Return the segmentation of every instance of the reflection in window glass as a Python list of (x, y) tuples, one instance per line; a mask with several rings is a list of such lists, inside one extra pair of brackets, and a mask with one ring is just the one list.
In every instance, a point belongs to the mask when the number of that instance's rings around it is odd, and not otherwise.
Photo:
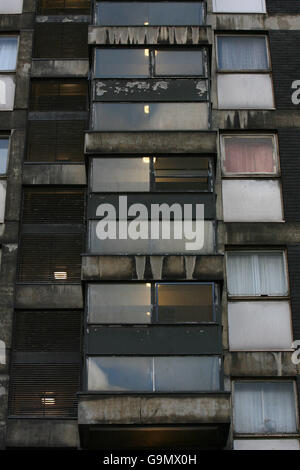
[(210, 159), (203, 157), (154, 157), (154, 169), (155, 189), (158, 191), (212, 191), (212, 165)]
[(193, 322), (210, 322), (214, 321), (213, 302), (213, 288), (212, 284), (157, 284), (157, 317), (158, 321), (164, 323)]
[(95, 78), (132, 77), (149, 77), (150, 72), (149, 67), (150, 67), (149, 60), (149, 49), (96, 49), (95, 74)]
[(208, 107), (207, 103), (113, 103), (96, 103), (94, 106), (94, 130), (109, 131), (115, 130), (122, 131), (162, 130), (176, 131), (181, 130), (199, 130), (208, 128)]
[(2, 36), (0, 39), (0, 71), (12, 71), (16, 69), (17, 56), (18, 42), (18, 37), (8, 36)]
[(269, 64), (268, 57), (266, 37), (264, 36), (218, 36), (217, 40), (218, 54), (218, 66), (219, 70), (234, 70), (238, 71), (245, 70), (265, 70), (269, 68)]
[(189, 51), (185, 50), (181, 51), (164, 51), (156, 50), (155, 53), (155, 74), (158, 76), (170, 76), (174, 75), (183, 76), (187, 75), (189, 76), (200, 75), (204, 75), (203, 64), (203, 56), (202, 51)]
[(222, 155), (223, 170), (225, 174), (277, 174), (278, 168), (275, 143), (275, 139), (273, 135), (265, 136), (254, 135), (252, 136), (223, 136), (222, 139), (223, 150)]
[(9, 139), (7, 138), (0, 138), (0, 174), (5, 174), (7, 170), (8, 151), (9, 143)]
[(269, 433), (269, 434), (297, 432), (295, 401), (293, 382), (236, 382), (234, 386), (234, 422), (235, 432), (242, 433)]
[(88, 359), (88, 390), (101, 391), (155, 391), (162, 392), (167, 391), (171, 392), (182, 391), (216, 391), (220, 389), (220, 357), (193, 356), (153, 357), (123, 357), (94, 357)]
[(199, 25), (203, 24), (203, 7), (201, 2), (97, 2), (97, 24), (102, 25), (126, 26), (143, 25)]
[(91, 284), (88, 288), (88, 319), (89, 323), (107, 323), (111, 324), (118, 323), (151, 323), (151, 312), (152, 308), (151, 301), (151, 284)]
[(262, 252), (258, 253), (244, 252), (231, 252), (227, 254), (227, 276), (229, 295), (242, 295), (257, 296), (262, 295), (279, 296), (283, 296), (287, 295), (287, 282), (285, 268), (285, 261), (283, 252)]

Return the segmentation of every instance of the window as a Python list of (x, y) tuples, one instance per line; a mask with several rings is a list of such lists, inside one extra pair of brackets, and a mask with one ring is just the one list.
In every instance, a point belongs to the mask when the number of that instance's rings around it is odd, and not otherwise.
[(203, 2), (114, 2), (102, 1), (97, 3), (96, 18), (97, 24), (102, 25), (111, 26), (158, 25), (199, 25), (203, 24), (204, 18)]
[(297, 424), (294, 386), (294, 382), (248, 381), (234, 382), (234, 429), (236, 433), (245, 433), (249, 434), (253, 433), (264, 434), (295, 433), (298, 427)]
[(252, 439), (254, 440), (248, 439), (244, 439), (242, 440), (234, 440), (234, 450), (299, 450), (299, 440), (295, 439)]
[(47, 14), (51, 15), (60, 14), (90, 14), (90, 0), (38, 0), (38, 14)]
[(213, 0), (213, 11), (217, 13), (265, 13), (266, 11), (265, 0)]
[(18, 14), (22, 13), (23, 4), (23, 0), (10, 0), (8, 3), (6, 0), (2, 0), (0, 6), (0, 14)]
[(9, 144), (9, 138), (7, 137), (3, 137), (3, 139), (0, 135), (0, 175), (5, 175), (7, 171), (8, 158)]
[(212, 322), (216, 321), (214, 305), (215, 287), (213, 283), (176, 283), (138, 284), (90, 284), (88, 288), (88, 319), (89, 323), (119, 324), (126, 323), (146, 324), (153, 323), (189, 323)]
[(35, 80), (37, 81), (32, 81), (30, 107), (31, 111), (86, 111), (87, 107), (87, 82), (83, 80)]
[(51, 22), (47, 23), (36, 23), (35, 28), (33, 58), (40, 58), (62, 59), (73, 58), (88, 58), (88, 41), (87, 37), (88, 31), (88, 25), (85, 23), (55, 23)]
[(94, 357), (88, 359), (88, 390), (128, 392), (163, 391), (173, 392), (184, 391), (216, 391), (220, 389), (220, 357), (197, 356), (149, 357), (123, 357)]
[(230, 135), (223, 135), (221, 138), (222, 162), (223, 174), (226, 176), (253, 175), (277, 175), (279, 170), (277, 147), (275, 135), (259, 135), (251, 134), (245, 135), (234, 134)]
[(95, 78), (112, 78), (116, 77), (131, 78), (129, 77), (138, 78), (168, 76), (200, 76), (204, 75), (203, 50), (180, 50), (175, 51), (169, 50), (139, 49), (101, 49), (96, 49), (95, 64)]
[(229, 341), (229, 346), (231, 351), (250, 351), (271, 350), (275, 351), (286, 350), (291, 350), (292, 343), (291, 326), (291, 315), (289, 302), (285, 301), (238, 301), (238, 302), (228, 302)]
[(91, 166), (91, 189), (93, 192), (152, 191), (212, 191), (213, 185), (212, 177), (213, 171), (213, 163), (210, 158), (199, 156), (184, 156), (180, 157), (150, 157), (128, 158), (124, 157), (104, 158), (93, 158)]
[(4, 223), (5, 208), (6, 194), (6, 184), (7, 184), (5, 180), (0, 180), (0, 223)]
[(0, 75), (0, 110), (6, 111), (11, 110), (12, 110), (14, 105), (15, 85), (15, 77), (12, 75)]
[(146, 131), (155, 130), (160, 131), (199, 130), (208, 128), (208, 103), (94, 103), (94, 130), (105, 131)]
[(229, 222), (279, 222), (283, 221), (283, 214), (281, 192), (281, 186), (279, 181), (270, 179), (260, 180), (235, 179), (235, 180), (222, 180), (223, 208), (224, 221)]
[(84, 159), (84, 130), (88, 127), (86, 122), (81, 120), (75, 121), (48, 121), (40, 120), (38, 121), (29, 121), (27, 151), (26, 160), (32, 162), (82, 162)]
[(229, 295), (234, 296), (286, 296), (288, 292), (286, 265), (285, 256), (283, 252), (277, 251), (271, 251), (267, 252), (227, 252), (227, 278)]
[(219, 108), (222, 109), (266, 109), (274, 107), (272, 79), (270, 73), (270, 63), (267, 38), (266, 36), (226, 35), (219, 35), (216, 40), (217, 42), (217, 54), (218, 70), (219, 74), (217, 78)]
[(12, 36), (0, 36), (0, 71), (2, 72), (11, 71), (15, 71), (17, 62), (18, 42), (18, 37)]

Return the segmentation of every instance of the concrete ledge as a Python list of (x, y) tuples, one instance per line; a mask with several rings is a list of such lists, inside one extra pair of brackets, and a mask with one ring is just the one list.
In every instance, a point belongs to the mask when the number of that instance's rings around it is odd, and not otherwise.
[(16, 292), (15, 307), (20, 308), (83, 308), (83, 298), (81, 285), (56, 285), (51, 284), (47, 285), (16, 285)]
[(300, 109), (291, 103), (290, 109), (286, 110), (275, 109), (273, 110), (222, 110), (212, 109), (212, 128), (215, 129), (230, 130), (230, 129), (234, 130), (267, 129), (265, 130), (284, 128), (300, 128)]
[(299, 30), (299, 15), (293, 15), (283, 14), (277, 15), (253, 14), (218, 14), (216, 15), (209, 15), (207, 19), (208, 23), (213, 25), (214, 29), (219, 30), (249, 30), (285, 30), (290, 31), (295, 30)]
[(75, 185), (86, 185), (86, 169), (84, 164), (53, 164), (45, 165), (28, 163), (24, 165), (23, 172), (23, 184), (29, 185), (42, 184), (49, 184), (64, 185), (68, 184)]
[(205, 26), (130, 26), (89, 26), (88, 41), (91, 45), (97, 44), (106, 45), (126, 45), (133, 44), (146, 45), (166, 44), (187, 45), (208, 44), (208, 28)]
[(155, 153), (217, 153), (217, 132), (178, 132), (158, 131), (156, 132), (87, 132), (85, 135), (85, 153), (91, 154), (112, 153)]
[(117, 395), (116, 396), (99, 394), (91, 395), (87, 394), (79, 394), (78, 421), (79, 425), (89, 425), (94, 424), (105, 425), (128, 424), (145, 424), (149, 425), (160, 424), (199, 424), (226, 423), (230, 422), (230, 393), (198, 394), (193, 395), (177, 394), (172, 396), (168, 395)]
[(89, 69), (89, 61), (82, 59), (65, 59), (61, 60), (55, 59), (56, 60), (44, 59), (40, 60), (36, 59), (32, 61), (31, 72), (31, 77), (65, 77), (69, 76), (76, 77), (87, 77)]
[(300, 243), (300, 223), (268, 223), (264, 222), (260, 223), (246, 223), (224, 223), (225, 237), (225, 244), (232, 245), (255, 245), (259, 244), (276, 245), (282, 245)]
[(8, 31), (13, 32), (18, 31), (22, 29), (33, 29), (34, 25), (34, 13), (27, 12), (26, 14), (24, 10), (23, 14), (0, 14), (0, 28), (2, 32)]
[(100, 256), (84, 255), (82, 259), (82, 280), (86, 281), (95, 280), (161, 280), (165, 279), (172, 280), (192, 280), (215, 281), (223, 279), (223, 255), (183, 256), (179, 255), (152, 256)]
[(271, 352), (267, 351), (253, 352), (244, 352), (228, 352), (225, 354), (224, 365), (224, 374), (233, 377), (274, 377), (272, 378), (281, 377), (288, 377), (300, 375), (300, 365), (293, 364), (292, 359), (292, 352)]
[(79, 444), (78, 426), (76, 420), (60, 420), (26, 419), (9, 419), (7, 425), (6, 447), (21, 447), (28, 448), (32, 447), (39, 448), (78, 448)]

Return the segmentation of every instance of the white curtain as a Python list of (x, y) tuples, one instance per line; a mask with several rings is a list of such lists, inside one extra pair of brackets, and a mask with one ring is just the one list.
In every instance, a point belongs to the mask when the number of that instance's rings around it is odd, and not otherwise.
[(228, 253), (227, 261), (228, 283), (228, 290), (231, 295), (251, 295), (255, 296), (264, 295), (287, 295), (287, 285), (283, 253), (279, 252), (275, 253), (242, 253)]
[(2, 37), (4, 38), (0, 38), (0, 70), (8, 70), (10, 71), (15, 70), (16, 66), (17, 52), (18, 39), (15, 37)]
[(263, 70), (268, 69), (268, 57), (267, 53), (266, 40), (264, 36), (259, 37), (253, 36), (218, 36), (218, 65), (220, 70)]
[(297, 431), (295, 404), (295, 400), (292, 382), (240, 382), (235, 384), (234, 401), (234, 422), (235, 432), (242, 433), (289, 433)]

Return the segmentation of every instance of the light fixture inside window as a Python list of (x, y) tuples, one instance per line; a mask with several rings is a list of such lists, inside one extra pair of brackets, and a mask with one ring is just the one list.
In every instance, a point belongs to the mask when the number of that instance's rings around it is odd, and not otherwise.
[(148, 157), (143, 157), (143, 162), (145, 163), (149, 163), (150, 162), (150, 158)]
[(54, 272), (54, 278), (57, 280), (66, 280), (67, 278), (67, 272), (65, 271), (56, 271), (58, 272)]
[(151, 312), (146, 312), (147, 317), (148, 316), (151, 316)]
[(148, 105), (144, 105), (144, 112), (145, 114), (149, 114), (150, 112), (150, 106)]
[(148, 287), (151, 287), (151, 283), (146, 283), (147, 288)]
[(149, 23), (147, 20), (145, 23), (144, 21), (144, 25), (147, 25), (145, 26), (149, 25)]

